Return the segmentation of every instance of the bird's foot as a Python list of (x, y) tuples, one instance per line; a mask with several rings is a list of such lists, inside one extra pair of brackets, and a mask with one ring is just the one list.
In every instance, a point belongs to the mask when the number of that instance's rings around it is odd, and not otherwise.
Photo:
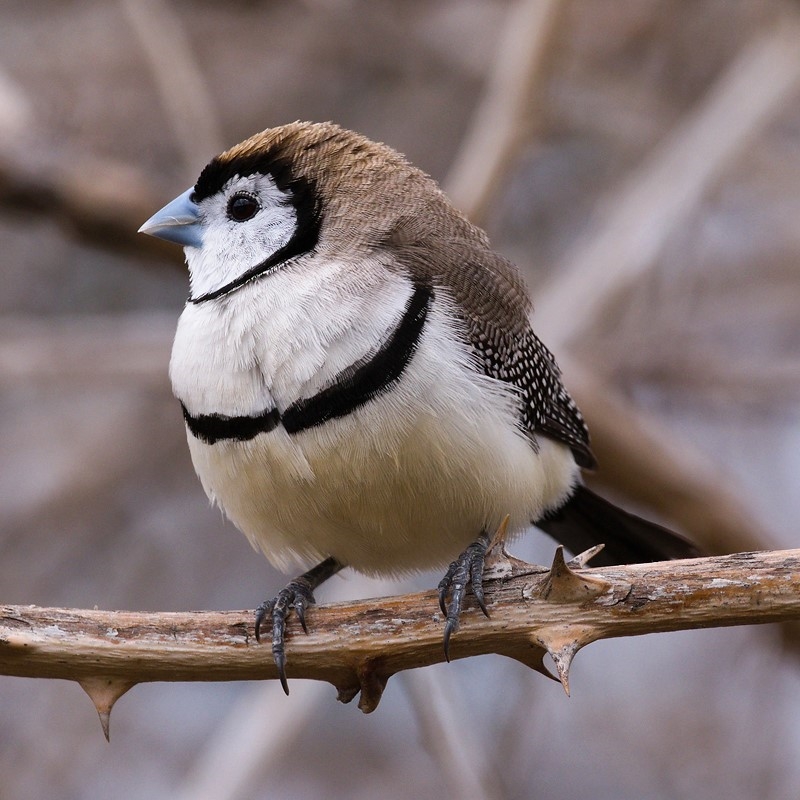
[(304, 632), (308, 633), (305, 618), (306, 607), (315, 603), (313, 592), (307, 580), (302, 576), (290, 582), (274, 599), (262, 602), (256, 610), (255, 629), (256, 640), (261, 642), (261, 628), (270, 617), (272, 625), (272, 653), (279, 675), (280, 682), (284, 691), (288, 696), (289, 692), (285, 668), (286, 661), (284, 645), (286, 621), (291, 609), (294, 608)]
[(293, 607), (304, 632), (308, 633), (305, 615), (308, 606), (316, 604), (313, 592), (319, 585), (341, 569), (342, 565), (333, 558), (328, 558), (309, 571), (291, 581), (274, 599), (265, 601), (258, 606), (255, 613), (255, 636), (257, 641), (261, 642), (261, 630), (267, 620), (271, 619), (272, 635), (272, 654), (283, 690), (288, 695), (289, 691), (286, 673), (285, 638), (286, 620)]
[[(490, 544), (490, 538), (486, 533), (482, 533), (475, 542), (465, 549), (459, 557), (449, 565), (445, 575), (438, 585), (439, 604), (445, 619), (445, 626), (443, 642), (446, 659), (449, 663), (449, 644), (451, 635), (458, 629), (460, 615), (467, 586), (471, 585), (477, 604), (486, 616), (489, 616), (485, 603), (483, 587), (483, 574), (486, 554)], [(450, 596), (449, 606), (446, 600)]]

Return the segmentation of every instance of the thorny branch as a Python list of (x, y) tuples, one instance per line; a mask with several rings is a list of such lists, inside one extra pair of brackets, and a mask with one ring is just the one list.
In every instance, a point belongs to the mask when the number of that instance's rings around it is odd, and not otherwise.
[[(472, 602), (463, 613), (461, 628), (451, 641), (452, 659), (492, 653), (508, 656), (548, 675), (542, 659), (549, 652), (565, 690), (569, 692), (569, 666), (578, 649), (599, 639), (685, 629), (782, 621), (800, 618), (800, 549), (751, 553), (659, 563), (589, 569), (582, 568), (596, 548), (565, 564), (560, 547), (550, 570), (513, 559), (501, 549), (491, 560), (487, 593), (488, 620)], [(254, 642), (251, 611), (152, 613), (4, 606), (0, 608), (0, 674), (30, 677), (60, 678), (78, 681), (94, 701), (106, 732), (111, 708), (118, 697), (138, 682), (275, 679), (277, 674), (268, 649)], [(332, 682), (344, 703), (361, 693), (359, 706), (365, 713), (376, 709), (389, 677), (398, 672), (443, 661), (442, 623), (435, 592), (428, 592), (315, 607), (308, 612), (309, 635), (303, 634), (295, 618), (288, 624), (288, 676)]]

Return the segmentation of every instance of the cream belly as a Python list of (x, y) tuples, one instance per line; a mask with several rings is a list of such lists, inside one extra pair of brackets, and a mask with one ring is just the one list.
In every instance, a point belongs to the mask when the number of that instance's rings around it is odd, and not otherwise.
[(328, 556), (367, 574), (395, 574), (442, 565), (455, 557), (484, 530), (493, 531), (508, 513), (511, 532), (520, 530), (565, 498), (576, 480), (577, 468), (569, 448), (551, 440), (541, 439), (537, 450), (517, 426), (516, 396), (503, 384), (469, 369), (467, 349), (454, 338), (442, 310), (432, 313), (421, 343), (397, 384), (346, 416), (291, 435), (281, 427), (245, 442), (226, 441), (208, 445), (188, 435), (194, 465), (208, 494), (271, 562), (283, 569), (303, 567)]
[[(305, 567), (328, 556), (367, 574), (397, 574), (441, 565), (454, 558), (484, 530), (493, 531), (508, 513), (511, 531), (519, 531), (546, 508), (558, 504), (573, 483), (569, 452), (561, 445), (545, 441), (537, 456), (527, 442), (497, 439), (498, 451), (481, 453), (475, 441), (455, 450), (447, 438), (450, 428), (429, 417), (407, 427), (404, 438), (381, 442), (363, 437), (358, 430), (337, 442), (307, 442), (314, 434), (305, 433), (291, 438), (281, 431), (262, 435), (272, 440), (208, 446), (193, 439), (189, 441), (195, 466), (206, 490), (254, 545), (279, 568)], [(545, 483), (536, 481), (547, 473), (549, 478)], [(560, 471), (561, 482), (552, 479)]]

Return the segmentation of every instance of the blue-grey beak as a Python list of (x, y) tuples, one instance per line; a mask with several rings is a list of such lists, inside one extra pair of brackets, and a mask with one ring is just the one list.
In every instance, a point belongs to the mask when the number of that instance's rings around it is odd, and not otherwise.
[(165, 206), (144, 223), (140, 228), (139, 232), (182, 245), (198, 248), (202, 247), (202, 231), (200, 223), (198, 205), (191, 199), (194, 189), (190, 188)]

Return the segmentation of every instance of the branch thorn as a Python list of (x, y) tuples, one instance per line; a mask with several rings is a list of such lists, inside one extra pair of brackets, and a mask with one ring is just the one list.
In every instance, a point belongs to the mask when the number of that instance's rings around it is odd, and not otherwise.
[(136, 683), (113, 678), (101, 677), (90, 677), (77, 681), (92, 701), (97, 711), (105, 739), (110, 742), (110, 735), (109, 728), (111, 711), (116, 701)]
[(568, 696), (570, 695), (569, 680), (569, 672), (573, 658), (580, 649), (598, 638), (598, 631), (590, 626), (580, 625), (557, 625), (540, 628), (531, 638), (535, 646), (543, 647), (549, 653), (555, 666), (559, 680)]
[(509, 554), (506, 549), (506, 543), (510, 516), (506, 514), (492, 537), (486, 552), (484, 576), (484, 580), (494, 580), (506, 578), (516, 574), (546, 571), (546, 568), (531, 565)]
[(559, 546), (556, 550), (550, 572), (539, 587), (531, 587), (522, 594), (528, 597), (536, 595), (545, 600), (558, 603), (579, 603), (595, 598), (609, 590), (613, 584), (607, 580), (593, 575), (582, 575), (575, 571), (572, 566), (576, 560), (581, 559), (589, 553), (588, 558), (595, 554), (590, 551), (582, 554), (568, 564), (564, 561), (563, 546)]
[(559, 679), (567, 696), (570, 696), (569, 679), (569, 670), (574, 656), (580, 646), (579, 642), (575, 641), (557, 650), (549, 652), (556, 668)]
[(568, 567), (575, 569), (585, 567), (589, 561), (602, 551), (605, 547), (605, 544), (600, 543), (574, 556), (567, 564)]
[(506, 514), (492, 537), (486, 552), (487, 558), (491, 553), (492, 555), (495, 548), (499, 548), (500, 555), (507, 556), (505, 546), (507, 535), (507, 530), (510, 518), (510, 515)]
[(356, 672), (361, 692), (358, 707), (365, 714), (370, 713), (376, 709), (379, 703), (390, 676), (379, 671), (374, 661), (370, 659), (359, 665)]
[(537, 641), (533, 638), (526, 637), (522, 642), (511, 643), (507, 646), (499, 646), (496, 651), (500, 655), (511, 658), (552, 680), (559, 680), (547, 667), (544, 662), (544, 657), (548, 651)]

